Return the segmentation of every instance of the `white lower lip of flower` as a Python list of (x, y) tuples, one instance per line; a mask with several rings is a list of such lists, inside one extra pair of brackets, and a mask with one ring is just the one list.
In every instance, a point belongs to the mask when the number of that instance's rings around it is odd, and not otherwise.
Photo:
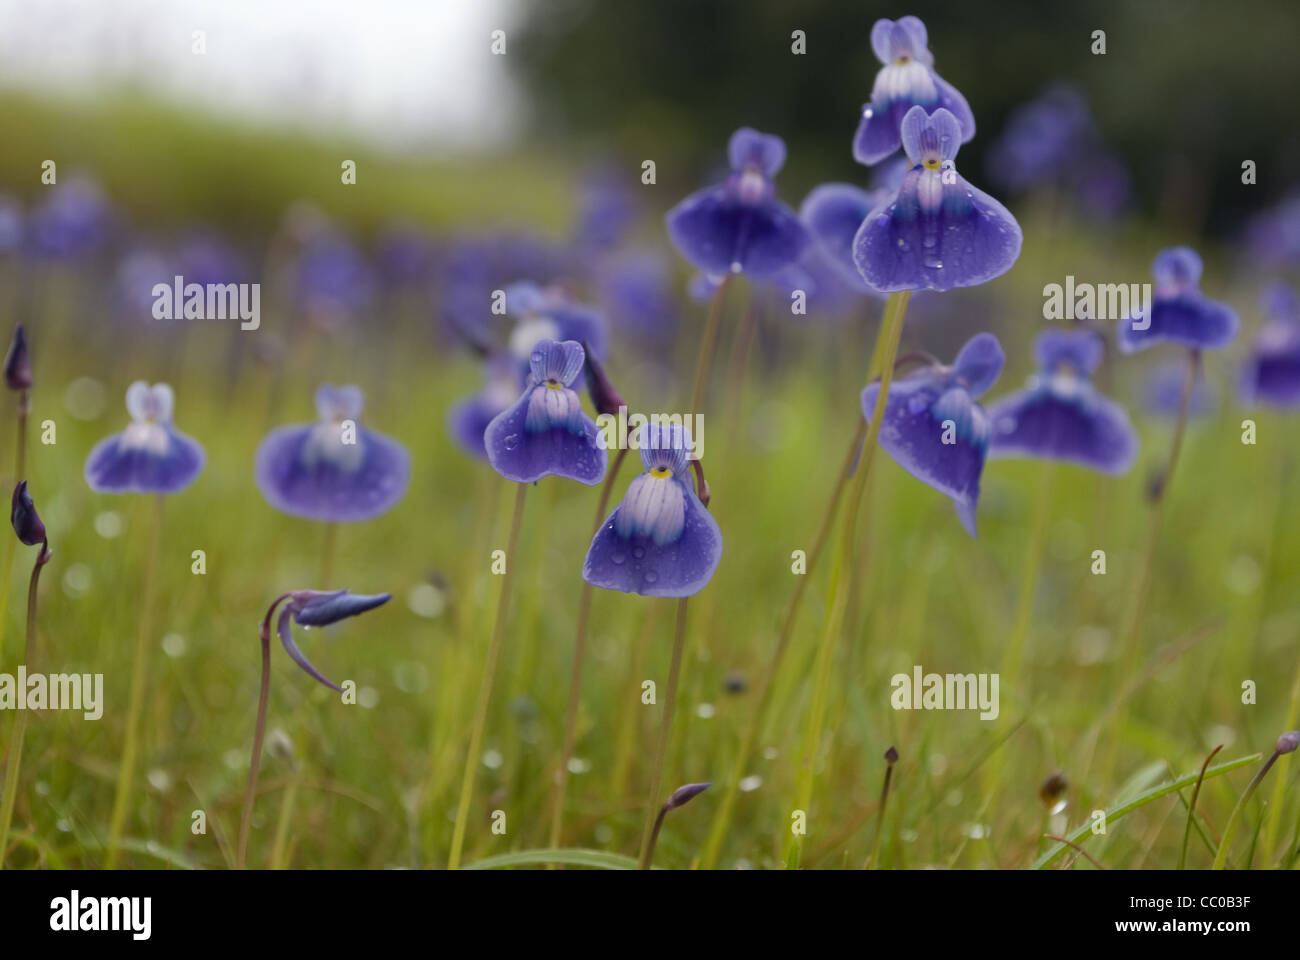
[(518, 323), (510, 334), (509, 345), (511, 352), (522, 359), (527, 359), (538, 342), (545, 339), (560, 340), (558, 325), (547, 317), (531, 317)]
[(681, 485), (670, 477), (658, 477), (643, 473), (632, 481), (616, 519), (616, 531), (620, 536), (642, 535), (651, 536), (655, 543), (661, 545), (675, 541), (680, 536), (685, 520), (685, 499)]
[(312, 432), (302, 451), (303, 463), (309, 467), (321, 462), (327, 462), (344, 471), (351, 472), (359, 469), (365, 456), (359, 431), (355, 431), (355, 443), (345, 443), (342, 425), (336, 422), (322, 422), (313, 427)]
[(874, 102), (908, 99), (921, 104), (932, 104), (937, 97), (937, 90), (928, 68), (919, 61), (911, 60), (904, 64), (893, 63), (882, 67), (878, 73), (873, 87), (872, 98)]
[(169, 450), (170, 440), (167, 430), (161, 423), (150, 421), (137, 421), (128, 425), (123, 434), (122, 444), (123, 449), (140, 449), (158, 455), (163, 455)]

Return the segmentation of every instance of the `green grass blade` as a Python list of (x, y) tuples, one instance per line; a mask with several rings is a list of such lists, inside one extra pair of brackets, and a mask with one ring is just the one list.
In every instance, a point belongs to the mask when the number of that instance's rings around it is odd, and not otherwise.
[[(1195, 783), (1201, 774), (1199, 770), (1156, 787), (1106, 812), (1107, 827), (1127, 814), (1148, 803)], [(1223, 774), (1258, 761), (1263, 754), (1255, 753), (1204, 770), (1203, 778), (1208, 779)], [(1032, 869), (1043, 869), (1070, 848), (1065, 844), (1058, 844), (1033, 863)], [(1077, 842), (1091, 832), (1091, 823), (1086, 823), (1068, 836), (1069, 841)]]
[(576, 848), (552, 848), (517, 851), (483, 859), (462, 868), (469, 870), (482, 870), (521, 866), (537, 866), (555, 864), (610, 870), (635, 870), (639, 867), (635, 858), (604, 851)]

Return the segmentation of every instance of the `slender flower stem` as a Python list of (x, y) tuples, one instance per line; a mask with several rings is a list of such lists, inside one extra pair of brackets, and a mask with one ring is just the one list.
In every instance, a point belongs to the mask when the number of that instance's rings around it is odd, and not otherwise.
[[(755, 705), (745, 728), (700, 860), (701, 869), (709, 869), (716, 865), (737, 795), (739, 785), (753, 751), (770, 698), (773, 685), (790, 643), (807, 586), (827, 541), (843, 495), (863, 447), (868, 429), (865, 418), (857, 416), (855, 429), (807, 556), (807, 566), (804, 574), (795, 578), (794, 590), (782, 616), (780, 632), (771, 660), (758, 681), (754, 694)], [(882, 362), (891, 311), (898, 308), (895, 293), (887, 305), (868, 370), (868, 379), (873, 379)], [(905, 300), (899, 315), (899, 329), (906, 306)]]
[(688, 412), (695, 413), (700, 412), (705, 386), (720, 325), (721, 312), (726, 291), (732, 278), (729, 273), (714, 292), (710, 300), (704, 333), (701, 342)]
[(139, 628), (133, 659), (131, 680), (127, 711), (125, 739), (119, 769), (111, 818), (105, 869), (113, 869), (116, 865), (127, 814), (138, 749), (139, 722), (147, 673), (147, 662), (151, 646), (158, 559), (163, 518), (164, 495), (156, 494), (142, 585)]
[(662, 803), (660, 796), (667, 750), (669, 743), (685, 642), (688, 597), (678, 599), (674, 641), (668, 683), (665, 694), (664, 711), (661, 722), (650, 790), (647, 801), (647, 809), (639, 862), (640, 869), (645, 870), (650, 868), (656, 831), (656, 811)]
[(873, 869), (879, 865), (879, 853), (880, 843), (884, 828), (887, 803), (892, 776), (893, 762), (887, 761), (887, 765), (878, 808), (871, 853), (867, 864)]
[[(22, 753), (29, 710), (20, 708), (16, 713), (8, 750), (3, 791), (0, 801), (0, 869), (3, 869), (13, 811), (15, 806)], [(25, 648), (25, 664), (29, 669), (35, 665), (36, 641), (36, 613), (39, 577), (41, 570), (50, 558), (48, 543), (43, 543), (34, 566), (29, 583)]]
[[(1139, 573), (1120, 636), (1123, 655), (1122, 672), (1116, 689), (1126, 689), (1133, 675), (1138, 661), (1138, 635), (1150, 589), (1154, 557), (1164, 504), (1181, 451), (1186, 430), (1191, 397), (1200, 365), (1200, 350), (1193, 347), (1189, 352), (1188, 367), (1181, 394), (1175, 429), (1166, 463), (1160, 473), (1154, 478), (1150, 493), (1150, 514)], [(1121, 704), (1112, 719), (1116, 729), (1122, 728), (1127, 708)], [(1112, 746), (1106, 768), (1112, 767), (1117, 749)]]
[(518, 484), (506, 552), (506, 566), (503, 573), (492, 635), (483, 674), (463, 775), (448, 864), (448, 869), (459, 869), (479, 751), (486, 721), (489, 702), (503, 640), (510, 599), (510, 588), (526, 493), (528, 484)]
[(272, 870), (279, 870), (284, 869), (284, 861), (288, 844), (289, 826), (300, 780), (300, 775), (295, 771), (283, 792), (274, 840), (271, 859), (268, 866)]
[[(550, 834), (549, 847), (553, 849), (560, 847), (564, 811), (569, 775), (569, 763), (574, 749), (587, 635), (587, 628), (593, 591), (592, 585), (584, 579), (581, 594), (575, 636), (575, 647), (562, 752), (556, 772), (556, 789)], [(627, 447), (619, 450), (607, 472), (597, 505), (593, 527), (593, 536), (603, 522), (617, 475), (627, 455)]]
[[(892, 294), (885, 314), (882, 352), (879, 365), (881, 378), (875, 404), (839, 534), (839, 548), (832, 571), (827, 600), (828, 614), (817, 654), (813, 688), (805, 731), (794, 809), (807, 811), (811, 804), (817, 753), (822, 737), (836, 643), (842, 631), (848, 591), (840, 589), (842, 580), (851, 577), (858, 520), (894, 373), (894, 365), (910, 291)], [(792, 832), (786, 850), (786, 866), (792, 869), (797, 867), (801, 843), (800, 836)]]
[(333, 582), (333, 570), (336, 550), (338, 531), (338, 525), (333, 522), (326, 522), (322, 549), (320, 589), (330, 589)]
[[(2, 564), (0, 564), (0, 660), (3, 656), (4, 642), (10, 598), (10, 586), (17, 542), (16, 538), (6, 537)], [(26, 479), (25, 474), (27, 422), (30, 402), (28, 392), (24, 390), (19, 394), (16, 422), (16, 437), (14, 485)], [(0, 837), (0, 846), (4, 838)]]
[[(1050, 519), (1056, 464), (1049, 461), (1041, 466), (1037, 495), (1033, 510), (1031, 531), (1027, 543), (1011, 637), (1008, 643), (1001, 672), (1001, 687), (1018, 697), (1021, 670), (1023, 665), (1046, 541), (1047, 528)], [(993, 755), (985, 766), (984, 782), (986, 796), (998, 785), (1004, 753), (1000, 751)]]
[(275, 609), (289, 596), (285, 594), (277, 598), (268, 609), (260, 628), (261, 660), (261, 680), (253, 746), (240, 826), (236, 865), (237, 869), (244, 869), (246, 862), (247, 847), (263, 747), (269, 698), (270, 673), (271, 669), (270, 622)]
[(1217, 852), (1211, 870), (1224, 870), (1231, 839), (1247, 803), (1263, 779), (1281, 754), (1277, 749), (1267, 758), (1245, 789), (1232, 811), (1224, 828)]

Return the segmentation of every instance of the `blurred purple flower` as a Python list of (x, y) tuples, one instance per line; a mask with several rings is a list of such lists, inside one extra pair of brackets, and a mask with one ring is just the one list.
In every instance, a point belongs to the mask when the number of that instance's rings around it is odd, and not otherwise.
[(6, 255), (20, 250), (24, 239), (24, 232), (23, 211), (17, 200), (7, 195), (0, 195), (0, 255)]
[(512, 353), (526, 364), (536, 344), (543, 340), (575, 341), (584, 345), (599, 357), (604, 357), (607, 347), (607, 324), (604, 316), (599, 310), (573, 300), (560, 286), (540, 287), (533, 283), (519, 282), (504, 288), (506, 313), (517, 322), (509, 337), (509, 346)]
[(100, 441), (92, 450), (85, 464), (84, 476), (92, 491), (110, 493), (177, 493), (195, 480), (205, 464), (205, 452), (197, 442), (176, 430), (173, 424), (174, 394), (169, 385), (160, 383), (150, 387), (145, 381), (135, 381), (126, 392), (126, 406), (133, 419), (124, 431)]
[[(1143, 403), (1148, 411), (1158, 416), (1173, 419), (1178, 416), (1187, 376), (1187, 363), (1185, 359), (1162, 362), (1145, 376), (1143, 387)], [(1188, 418), (1200, 418), (1209, 415), (1215, 407), (1215, 399), (1201, 371), (1198, 369), (1189, 399)]]
[(1242, 401), (1248, 405), (1260, 404), (1288, 409), (1300, 406), (1300, 302), (1294, 289), (1278, 281), (1270, 287), (1264, 298), (1267, 320), (1254, 339), (1242, 370), (1239, 388)]
[(1205, 296), (1198, 288), (1203, 266), (1200, 256), (1189, 247), (1181, 246), (1161, 250), (1153, 263), (1154, 285), (1153, 299), (1146, 329), (1134, 329), (1135, 319), (1129, 317), (1119, 320), (1117, 338), (1119, 349), (1125, 353), (1133, 353), (1162, 342), (1170, 342), (1198, 349), (1212, 349), (1224, 347), (1233, 340), (1240, 328), (1240, 319), (1230, 307)]
[(377, 237), (375, 255), (378, 272), (385, 283), (395, 288), (409, 288), (421, 286), (431, 280), (435, 264), (435, 248), (433, 239), (427, 230), (417, 226), (394, 223), (383, 228)]
[(255, 479), (268, 503), (286, 514), (329, 522), (355, 522), (368, 520), (387, 512), (403, 497), (408, 485), (411, 461), (407, 450), (395, 440), (360, 425), (364, 400), (361, 390), (354, 386), (335, 387), (325, 384), (317, 390), (315, 400), (319, 422), (276, 428), (263, 439), (255, 458)]
[(786, 147), (778, 136), (766, 135), (747, 127), (737, 130), (729, 140), (728, 155), (732, 172), (722, 184), (700, 190), (679, 203), (667, 215), (667, 229), (675, 246), (695, 267), (715, 277), (735, 272), (756, 276), (770, 275), (799, 260), (810, 238), (795, 212), (776, 198), (773, 178), (785, 161)]
[(520, 395), (525, 382), (517, 360), (509, 354), (495, 353), (484, 361), (484, 385), (480, 391), (456, 404), (449, 413), (448, 428), (453, 438), (463, 451), (473, 457), (484, 460), (489, 459), (483, 438), (487, 427), (496, 416), (510, 407)]
[(1139, 440), (1123, 406), (1097, 392), (1091, 379), (1102, 358), (1103, 343), (1099, 335), (1089, 330), (1047, 330), (1038, 336), (1035, 346), (1039, 370), (1023, 390), (1009, 394), (989, 406), (987, 414), (993, 430), (989, 453), (993, 459), (1025, 456), (1076, 463), (1104, 473), (1117, 474), (1128, 472), (1136, 458)]
[(95, 182), (85, 177), (75, 177), (50, 187), (47, 198), (30, 212), (27, 227), (27, 240), (31, 251), (38, 258), (60, 260), (76, 258), (96, 251), (108, 240), (111, 224), (111, 209), (102, 191)]

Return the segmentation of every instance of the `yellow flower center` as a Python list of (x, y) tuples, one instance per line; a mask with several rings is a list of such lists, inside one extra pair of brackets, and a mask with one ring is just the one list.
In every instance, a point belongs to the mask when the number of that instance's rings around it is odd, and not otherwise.
[(554, 379), (547, 379), (546, 384), (547, 388), (553, 390), (559, 390), (563, 389), (563, 384)]
[(928, 170), (939, 170), (942, 166), (942, 159), (927, 159), (923, 161), (923, 166)]
[(665, 478), (670, 477), (672, 472), (668, 467), (661, 466), (650, 469), (649, 474), (657, 478)]

